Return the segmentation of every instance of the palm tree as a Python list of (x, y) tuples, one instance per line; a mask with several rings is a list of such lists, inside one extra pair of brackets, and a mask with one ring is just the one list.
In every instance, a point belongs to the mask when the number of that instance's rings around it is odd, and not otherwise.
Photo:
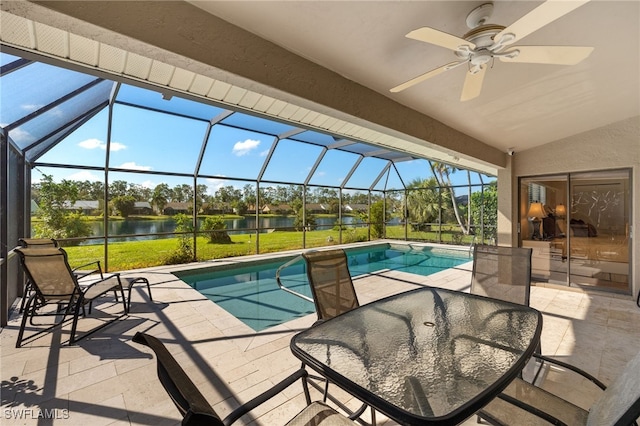
[[(470, 219), (471, 211), (469, 207), (467, 210), (468, 215), (467, 219), (467, 223), (465, 224), (462, 218), (458, 204), (456, 200), (455, 190), (451, 182), (450, 175), (461, 169), (459, 169), (445, 163), (435, 162), (430, 162), (433, 170), (440, 178), (440, 182), (444, 184), (448, 187), (451, 200), (456, 219), (464, 235), (469, 235), (470, 229), (471, 217)], [(469, 203), (471, 199), (471, 179), (469, 170), (466, 170), (467, 175), (469, 192), (468, 197)]]
[(428, 179), (422, 180), (418, 178), (410, 182), (407, 186), (408, 193), (407, 196), (407, 208), (412, 219), (420, 224), (433, 222), (439, 217), (440, 209), (446, 209), (447, 203), (443, 201), (448, 197), (447, 190), (440, 192), (437, 180), (433, 177)]

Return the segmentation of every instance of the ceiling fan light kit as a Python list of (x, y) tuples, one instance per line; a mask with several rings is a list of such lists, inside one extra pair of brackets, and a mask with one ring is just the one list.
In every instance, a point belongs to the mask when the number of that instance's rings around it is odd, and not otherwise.
[(458, 58), (458, 62), (453, 62), (429, 71), (390, 89), (394, 93), (399, 92), (467, 62), (468, 68), (460, 101), (475, 99), (481, 92), (483, 78), (488, 64), (493, 62), (497, 58), (504, 62), (568, 65), (575, 65), (588, 57), (593, 52), (593, 47), (571, 46), (509, 46), (535, 31), (545, 26), (589, 1), (585, 0), (577, 1), (548, 0), (507, 27), (500, 25), (487, 23), (494, 9), (493, 3), (485, 3), (471, 11), (466, 18), (466, 23), (470, 30), (462, 38), (428, 27), (423, 27), (406, 34), (407, 38), (440, 46), (452, 50)]

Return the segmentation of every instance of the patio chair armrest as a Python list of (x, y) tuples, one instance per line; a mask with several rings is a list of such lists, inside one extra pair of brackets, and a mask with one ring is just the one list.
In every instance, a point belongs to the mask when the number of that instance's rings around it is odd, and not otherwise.
[(255, 408), (277, 395), (290, 386), (299, 380), (302, 380), (308, 405), (310, 402), (310, 398), (306, 384), (306, 378), (308, 374), (306, 370), (301, 368), (281, 381), (272, 388), (255, 397), (237, 408), (222, 420), (225, 426), (229, 426), (246, 414)]
[[(568, 426), (568, 425), (555, 417), (528, 404), (518, 399), (503, 393), (499, 393), (497, 397), (522, 409), (554, 425), (559, 426)], [(482, 410), (480, 417), (483, 417)]]
[(548, 356), (533, 353), (533, 357), (545, 362), (550, 362), (548, 363), (554, 364), (572, 371), (580, 375), (593, 383), (601, 389), (606, 391), (606, 385), (595, 377), (587, 372), (575, 366)]
[[(102, 279), (104, 278), (103, 273), (101, 266), (100, 260), (96, 260), (76, 267), (72, 269), (72, 272), (76, 278), (76, 279), (80, 279), (84, 277), (95, 273), (99, 273)], [(92, 268), (86, 268), (93, 265), (96, 265)]]

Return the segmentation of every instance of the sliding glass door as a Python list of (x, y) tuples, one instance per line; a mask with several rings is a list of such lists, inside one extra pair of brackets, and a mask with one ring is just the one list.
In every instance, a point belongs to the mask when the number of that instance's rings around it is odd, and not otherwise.
[(630, 225), (632, 200), (630, 170), (622, 170), (585, 172), (548, 176), (520, 178), (520, 246), (533, 248), (532, 275), (534, 280), (574, 286), (585, 286), (625, 293), (630, 293), (630, 258), (631, 254)]

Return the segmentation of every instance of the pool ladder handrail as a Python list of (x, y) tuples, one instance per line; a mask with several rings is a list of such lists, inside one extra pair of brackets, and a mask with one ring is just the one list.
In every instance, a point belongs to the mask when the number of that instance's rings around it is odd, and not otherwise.
[(313, 297), (312, 298), (288, 288), (282, 284), (280, 276), (282, 270), (290, 266), (303, 258), (300, 254), (298, 256), (290, 260), (279, 267), (276, 272), (276, 280), (279, 287), (283, 290), (287, 292), (310, 302), (314, 303)]

